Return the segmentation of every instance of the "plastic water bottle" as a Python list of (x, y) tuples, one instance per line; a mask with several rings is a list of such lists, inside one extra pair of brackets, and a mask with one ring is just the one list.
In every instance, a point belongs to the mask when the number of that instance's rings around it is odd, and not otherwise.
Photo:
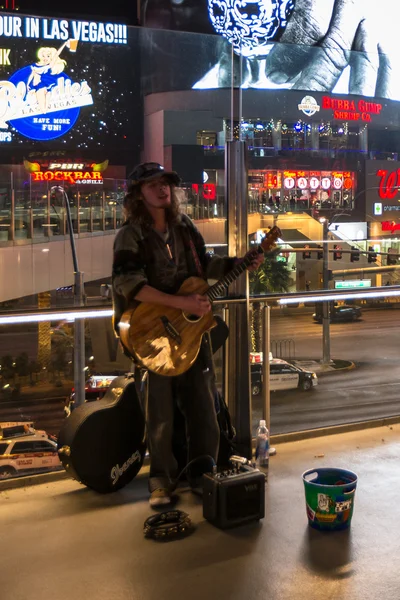
[(260, 420), (259, 426), (257, 430), (256, 443), (256, 464), (259, 469), (267, 470), (269, 466), (269, 449), (270, 445), (269, 440), (269, 432), (266, 426), (266, 420)]

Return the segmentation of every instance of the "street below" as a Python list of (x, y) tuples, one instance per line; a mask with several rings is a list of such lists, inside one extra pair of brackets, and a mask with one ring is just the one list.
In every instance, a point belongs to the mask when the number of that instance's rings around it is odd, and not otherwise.
[[(297, 389), (271, 393), (271, 434), (277, 434), (397, 415), (400, 411), (400, 363), (399, 359), (400, 337), (400, 311), (396, 309), (380, 310), (363, 310), (362, 317), (359, 321), (331, 324), (331, 358), (347, 360), (355, 363), (355, 370), (330, 372), (326, 374), (318, 374), (318, 387), (306, 392)], [(291, 348), (295, 348), (295, 358), (321, 360), (322, 354), (322, 326), (313, 322), (312, 313), (285, 315), (274, 310), (271, 315), (271, 340), (292, 340)], [(255, 428), (261, 414), (261, 396), (253, 397), (253, 424)]]
[[(355, 362), (355, 370), (330, 372), (326, 374), (318, 374), (318, 387), (306, 392), (298, 389), (271, 393), (271, 434), (291, 432), (396, 415), (400, 413), (400, 310), (396, 309), (381, 310), (363, 310), (361, 320), (348, 323), (336, 323), (331, 325), (331, 358)], [(287, 315), (283, 310), (274, 308), (271, 312), (271, 331), (272, 351), (278, 341), (281, 348), (290, 347), (293, 360), (322, 360), (322, 326), (312, 320), (312, 311), (293, 310)], [(63, 410), (65, 393), (55, 387), (38, 398), (29, 398), (27, 390), (17, 402), (3, 399), (0, 404), (0, 421), (17, 420), (32, 420), (37, 427), (57, 435), (64, 418)], [(25, 350), (31, 359), (35, 359), (37, 348), (37, 336), (34, 332), (14, 333), (0, 334), (0, 355), (10, 354), (14, 356)], [(254, 433), (261, 416), (262, 396), (253, 396), (253, 423)], [(32, 393), (38, 394), (38, 388), (32, 388)]]

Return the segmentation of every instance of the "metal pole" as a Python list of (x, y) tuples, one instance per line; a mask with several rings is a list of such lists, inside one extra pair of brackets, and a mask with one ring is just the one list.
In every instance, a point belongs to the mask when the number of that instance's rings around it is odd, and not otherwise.
[[(75, 399), (75, 406), (79, 406), (85, 402), (85, 319), (75, 319), (74, 326), (74, 377)], [(73, 230), (69, 199), (64, 189), (56, 186), (55, 190), (63, 194), (66, 210), (74, 273), (74, 305), (81, 307), (85, 305), (84, 283), (83, 274), (79, 270), (74, 234)]]
[[(229, 348), (229, 344), (225, 343), (223, 347), (223, 363), (224, 367), (223, 372), (223, 395), (226, 403), (229, 408)], [(222, 313), (222, 318), (227, 325), (229, 321), (229, 306), (224, 306)]]
[[(270, 436), (271, 434), (271, 422), (270, 399), (270, 349), (271, 345), (270, 340), (270, 316), (271, 310), (269, 305), (265, 303), (263, 310), (263, 342), (262, 346), (263, 352), (262, 388), (263, 408), (263, 417), (265, 420)], [(276, 454), (276, 449), (271, 447), (269, 450), (269, 455), (272, 456)]]
[[(85, 401), (85, 319), (75, 319), (74, 324), (74, 377), (75, 399), (75, 406), (82, 405)], [(84, 299), (84, 288), (83, 273), (76, 271), (74, 274), (74, 302), (76, 306), (83, 306), (85, 302)]]
[[(239, 305), (233, 305), (229, 312), (229, 325), (230, 333), (228, 341), (229, 346), (228, 387), (229, 407), (236, 427), (238, 452), (250, 459), (252, 458), (252, 438), (250, 378), (249, 311), (249, 295), (248, 278), (245, 274), (229, 287), (233, 295), (245, 297), (244, 303)], [(226, 143), (226, 161), (225, 166), (226, 190), (228, 202), (228, 252), (230, 256), (242, 256), (246, 253), (248, 245), (247, 222), (247, 178), (246, 149), (245, 142), (235, 141)]]
[(263, 350), (263, 368), (262, 372), (263, 376), (262, 390), (263, 406), (263, 418), (265, 419), (267, 427), (270, 432), (270, 425), (271, 427), (270, 418), (270, 307), (266, 303), (263, 308), (263, 342), (262, 346)]
[[(323, 303), (323, 364), (325, 365), (330, 364), (331, 360), (330, 351), (330, 306), (328, 301)], [(329, 290), (329, 248), (328, 239), (329, 223), (327, 219), (323, 223), (323, 286), (324, 290)]]
[(230, 141), (232, 142), (234, 139), (234, 114), (235, 110), (234, 107), (234, 49), (232, 44), (231, 51), (231, 130)]
[(10, 218), (10, 226), (8, 235), (8, 239), (13, 242), (15, 238), (15, 198), (14, 179), (12, 171), (11, 173), (11, 178), (10, 176), (11, 186), (11, 195)]

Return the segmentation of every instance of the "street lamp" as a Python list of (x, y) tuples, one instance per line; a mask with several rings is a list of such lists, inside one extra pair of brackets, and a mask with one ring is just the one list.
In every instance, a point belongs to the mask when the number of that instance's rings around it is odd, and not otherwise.
[[(74, 324), (74, 377), (75, 399), (75, 406), (85, 403), (85, 323), (84, 319), (75, 319)], [(51, 192), (62, 194), (66, 209), (74, 273), (74, 305), (80, 307), (85, 306), (85, 300), (83, 274), (79, 269), (72, 223), (71, 213), (69, 199), (63, 187), (59, 186), (53, 186)]]

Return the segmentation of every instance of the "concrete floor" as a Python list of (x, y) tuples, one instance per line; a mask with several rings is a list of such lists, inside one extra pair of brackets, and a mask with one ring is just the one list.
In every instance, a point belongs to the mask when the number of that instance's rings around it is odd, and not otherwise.
[[(113, 495), (100, 496), (69, 479), (0, 492), (0, 598), (14, 600), (92, 600), (201, 600), (311, 600), (315, 599), (396, 600), (400, 599), (400, 424), (388, 427), (282, 444), (277, 447), (278, 455), (272, 458), (266, 503), (266, 518), (261, 522), (228, 531), (220, 531), (202, 519), (201, 500), (187, 492), (182, 494), (179, 507), (190, 513), (198, 528), (190, 538), (166, 543), (144, 540), (142, 532), (143, 521), (152, 513), (147, 504), (146, 477), (139, 477), (127, 488)], [(346, 467), (355, 471), (359, 478), (351, 530), (333, 533), (321, 533), (308, 528), (301, 472), (318, 465)]]

